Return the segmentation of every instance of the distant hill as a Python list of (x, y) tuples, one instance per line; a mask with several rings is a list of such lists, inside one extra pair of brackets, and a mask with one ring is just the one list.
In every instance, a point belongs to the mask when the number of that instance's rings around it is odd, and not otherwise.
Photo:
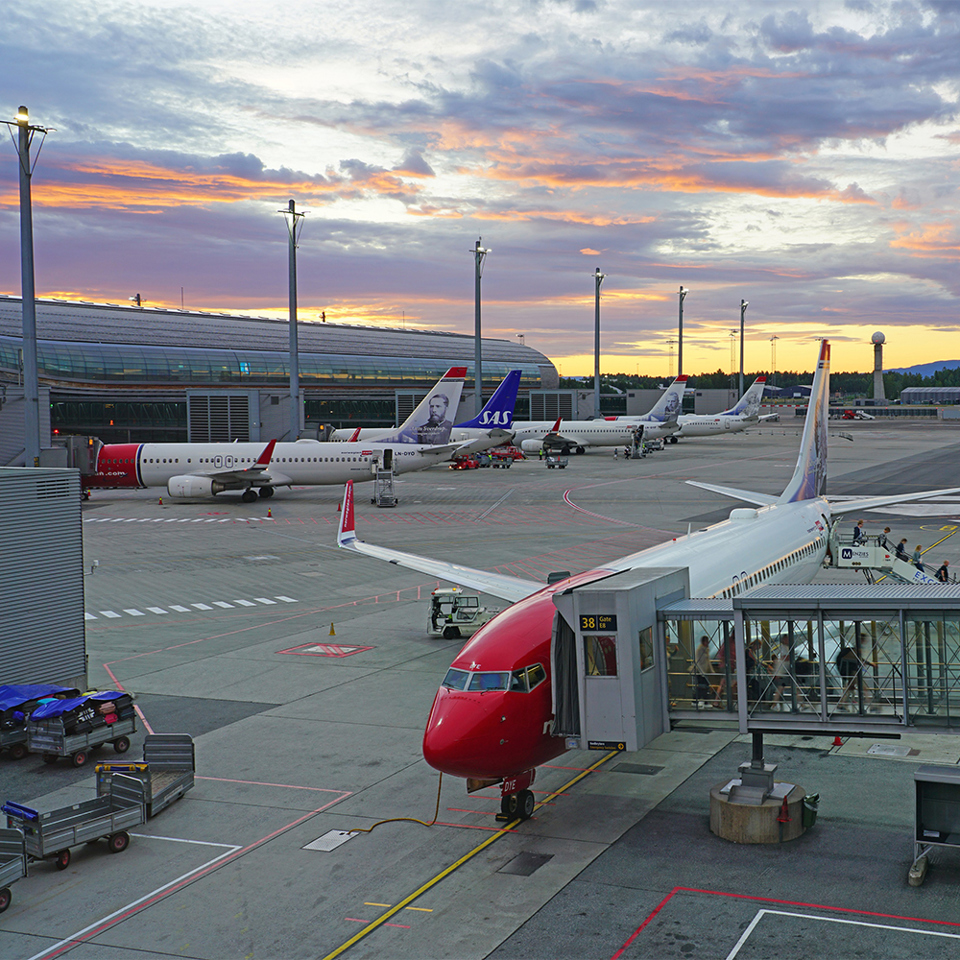
[(944, 360), (902, 368), (892, 368), (883, 372), (890, 372), (908, 374), (916, 374), (924, 376), (930, 376), (943, 369), (952, 369), (960, 367), (960, 360)]

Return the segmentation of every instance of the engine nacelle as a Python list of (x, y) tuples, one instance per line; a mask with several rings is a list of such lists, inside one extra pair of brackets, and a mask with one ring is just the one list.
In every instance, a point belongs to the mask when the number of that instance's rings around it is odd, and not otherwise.
[(171, 497), (182, 498), (198, 498), (211, 497), (227, 489), (225, 485), (208, 477), (192, 475), (185, 475), (170, 478), (167, 485), (168, 492)]
[(522, 441), (520, 446), (522, 451), (525, 453), (537, 453), (544, 448), (544, 443), (542, 440), (534, 439), (527, 439)]

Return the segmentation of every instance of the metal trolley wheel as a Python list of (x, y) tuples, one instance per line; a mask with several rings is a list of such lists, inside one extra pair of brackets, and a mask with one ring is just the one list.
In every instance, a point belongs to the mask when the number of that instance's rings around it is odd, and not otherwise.
[(115, 752), (119, 754), (122, 754), (128, 751), (131, 745), (128, 737), (124, 736), (112, 742)]
[(73, 766), (78, 767), (84, 766), (87, 762), (88, 758), (88, 753), (84, 750), (80, 750), (73, 754), (71, 759)]
[(61, 850), (56, 856), (55, 861), (56, 868), (59, 870), (63, 870), (67, 868), (71, 861), (71, 853), (69, 849)]
[(108, 848), (111, 853), (119, 853), (123, 851), (128, 847), (130, 840), (129, 835), (125, 830), (112, 835), (108, 839)]
[(0, 890), (0, 913), (3, 913), (9, 906), (12, 900), (12, 895), (10, 889), (5, 887)]

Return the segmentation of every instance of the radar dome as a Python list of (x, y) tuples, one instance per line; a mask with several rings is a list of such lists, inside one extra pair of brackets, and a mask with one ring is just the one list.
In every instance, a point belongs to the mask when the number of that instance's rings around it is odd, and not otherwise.
[(885, 335), (881, 332), (878, 331), (873, 334), (871, 339), (872, 343), (877, 344), (883, 344), (885, 341)]

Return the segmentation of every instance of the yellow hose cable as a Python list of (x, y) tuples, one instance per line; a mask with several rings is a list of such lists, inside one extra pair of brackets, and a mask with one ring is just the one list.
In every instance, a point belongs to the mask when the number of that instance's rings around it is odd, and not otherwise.
[(382, 824), (394, 822), (408, 822), (417, 823), (428, 827), (434, 825), (437, 821), (439, 814), (440, 802), (442, 783), (442, 771), (439, 777), (435, 813), (433, 819), (429, 822), (414, 818), (406, 817), (391, 818), (382, 820), (375, 823), (370, 828), (354, 828), (348, 831), (350, 833), (370, 833), (378, 826)]
[[(485, 841), (466, 854), (444, 870), (427, 881), (416, 890), (322, 959), (333, 960), (405, 908), (424, 893), (513, 829), (520, 820), (517, 818), (504, 826)], [(619, 751), (612, 751), (576, 776), (536, 805), (535, 810), (557, 797), (613, 757), (618, 755)]]

